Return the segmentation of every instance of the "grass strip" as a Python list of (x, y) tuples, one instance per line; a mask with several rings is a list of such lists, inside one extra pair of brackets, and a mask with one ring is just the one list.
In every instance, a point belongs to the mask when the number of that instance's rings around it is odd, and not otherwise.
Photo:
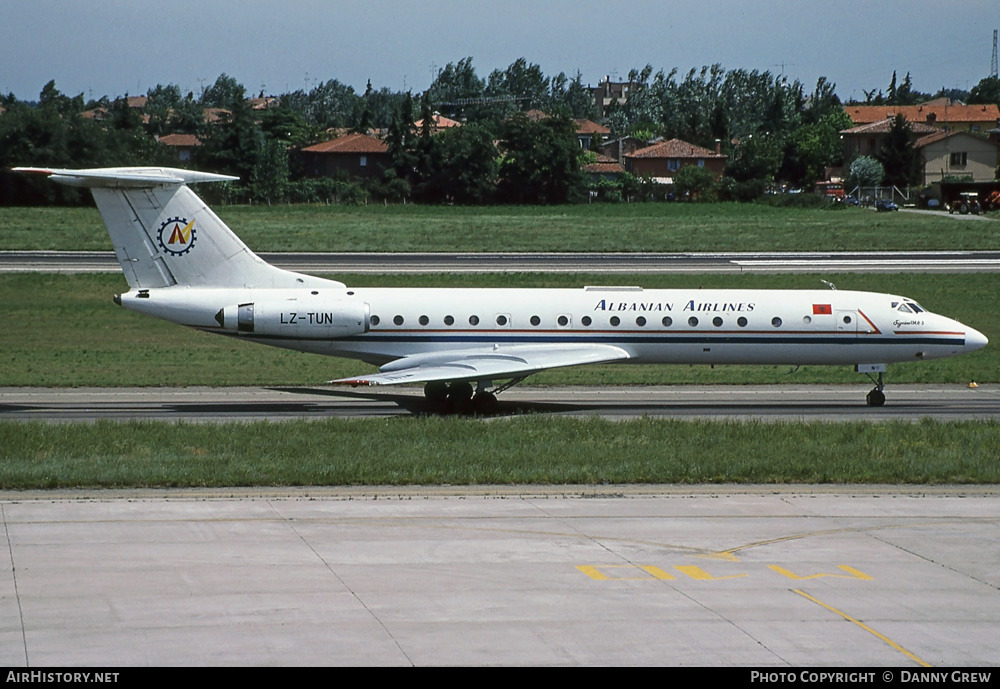
[[(557, 206), (462, 207), (405, 205), (339, 206), (320, 205), (216, 206), (215, 211), (255, 251), (536, 251), (613, 252), (766, 251), (981, 250), (1000, 249), (1000, 234), (994, 221), (961, 218), (942, 213), (876, 213), (869, 209), (778, 208), (759, 204), (715, 203), (636, 203)], [(28, 208), (0, 207), (0, 250), (111, 250), (111, 243), (95, 207), (61, 208)]]
[(452, 417), (205, 424), (101, 421), (93, 424), (55, 424), (16, 422), (0, 424), (0, 489), (271, 486), (328, 485), (718, 483), (1000, 484), (1000, 421), (953, 422), (810, 423), (717, 422), (645, 419), (617, 422), (603, 420), (526, 416), (490, 421)]

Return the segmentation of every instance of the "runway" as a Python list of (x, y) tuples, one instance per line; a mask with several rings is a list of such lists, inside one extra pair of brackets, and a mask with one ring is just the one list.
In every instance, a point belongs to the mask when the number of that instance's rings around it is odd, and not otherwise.
[[(865, 395), (871, 386), (859, 381), (858, 385), (680, 386), (597, 387), (573, 386), (560, 387), (518, 386), (500, 395), (497, 416), (534, 414), (621, 419), (652, 417), (683, 419), (724, 419), (782, 421), (916, 421), (925, 418), (947, 421), (1000, 418), (1000, 387), (987, 385), (972, 389), (957, 385), (888, 385), (886, 406), (877, 409), (865, 406)], [(407, 416), (428, 413), (420, 386), (362, 388), (320, 386), (316, 387), (164, 388), (0, 388), (0, 420), (36, 420), (50, 422), (91, 422), (98, 419), (210, 422)]]
[[(840, 252), (618, 253), (260, 253), (264, 260), (281, 268), (308, 273), (440, 273), (523, 272), (558, 273), (813, 273), (836, 272), (870, 273), (931, 272), (1000, 272), (1000, 251), (980, 252)], [(0, 251), (0, 273), (23, 272), (83, 273), (119, 272), (120, 268), (112, 252)]]
[(0, 493), (0, 664), (8, 669), (89, 666), (116, 670), (125, 682), (133, 666), (561, 666), (630, 665), (732, 667), (763, 670), (827, 666), (873, 672), (871, 681), (888, 683), (929, 666), (991, 672), (1000, 661), (1000, 550), (996, 487), (611, 486), (463, 488), (195, 490)]

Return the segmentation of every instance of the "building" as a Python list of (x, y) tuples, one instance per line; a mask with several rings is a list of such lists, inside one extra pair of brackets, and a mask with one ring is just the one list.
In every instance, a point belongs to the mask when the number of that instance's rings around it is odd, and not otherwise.
[[(843, 160), (851, 161), (860, 156), (877, 156), (889, 134), (893, 125), (895, 116), (870, 123), (862, 124), (840, 132), (843, 146)], [(933, 126), (918, 122), (914, 123), (909, 123), (911, 134), (911, 143), (921, 137), (942, 131)]]
[(845, 106), (845, 112), (851, 119), (855, 126), (874, 123), (892, 118), (901, 113), (911, 125), (924, 124), (946, 131), (964, 131), (984, 134), (989, 130), (997, 128), (1000, 123), (1000, 109), (996, 104), (982, 105), (941, 104), (938, 100), (921, 105), (903, 106), (871, 106), (851, 105)]
[(678, 139), (673, 139), (642, 148), (624, 156), (626, 170), (634, 175), (642, 177), (650, 177), (662, 184), (673, 184), (673, 178), (682, 167), (694, 165), (707, 168), (712, 171), (718, 180), (724, 173), (727, 157), (721, 153), (721, 144), (717, 143), (716, 150), (712, 151)]
[[(438, 113), (434, 113), (431, 119), (430, 128), (431, 134), (436, 134), (449, 129), (458, 128), (462, 126), (461, 122), (443, 116)], [(414, 127), (419, 133), (423, 128), (423, 118), (414, 122)]]
[(196, 153), (197, 148), (201, 146), (201, 142), (196, 135), (190, 134), (170, 134), (158, 138), (159, 143), (169, 147), (175, 151), (178, 162), (184, 162), (192, 160)]
[(597, 87), (591, 87), (590, 90), (595, 103), (600, 112), (601, 117), (605, 117), (612, 105), (622, 106), (627, 102), (630, 94), (639, 85), (627, 82), (612, 82), (608, 75), (603, 83), (601, 81)]
[(576, 127), (576, 136), (581, 147), (585, 150), (590, 150), (594, 140), (602, 141), (611, 133), (609, 128), (586, 119), (575, 119)]
[(943, 181), (948, 178), (963, 178), (973, 182), (988, 182), (994, 180), (1000, 157), (1000, 148), (994, 141), (965, 132), (949, 132), (939, 131), (918, 139), (914, 145), (921, 155), (924, 186)]
[(314, 177), (334, 177), (345, 174), (352, 178), (370, 178), (380, 176), (385, 168), (391, 166), (392, 158), (385, 143), (379, 139), (365, 134), (353, 133), (302, 149), (299, 154), (306, 175)]
[(625, 170), (623, 166), (616, 160), (608, 156), (601, 155), (597, 155), (597, 161), (583, 165), (583, 171), (591, 183), (596, 183), (602, 181), (613, 181), (618, 179)]

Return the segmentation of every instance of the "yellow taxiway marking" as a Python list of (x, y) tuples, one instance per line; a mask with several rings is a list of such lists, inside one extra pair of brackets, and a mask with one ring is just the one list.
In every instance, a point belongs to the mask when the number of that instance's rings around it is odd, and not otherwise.
[(749, 577), (748, 573), (718, 577), (714, 576), (697, 566), (691, 565), (679, 565), (674, 568), (693, 579), (701, 581), (713, 581), (737, 578)]
[(855, 568), (845, 565), (837, 565), (839, 569), (848, 574), (822, 573), (810, 575), (799, 575), (777, 565), (768, 565), (768, 568), (791, 579), (798, 580), (805, 580), (825, 577), (844, 578), (848, 578), (864, 580), (873, 580), (873, 577)]
[(884, 635), (880, 633), (858, 620), (802, 591), (794, 588), (793, 592), (809, 600), (834, 613), (855, 624), (878, 638), (896, 650), (902, 653), (924, 667), (931, 667), (931, 665), (905, 649)]
[[(625, 565), (601, 565), (600, 567), (588, 565), (578, 565), (577, 569), (591, 578), (595, 580), (603, 581), (610, 580), (620, 581), (627, 580), (646, 580), (650, 579), (669, 580), (673, 580), (677, 578), (659, 568), (654, 566), (642, 566), (627, 564)], [(626, 569), (639, 570), (644, 572), (650, 576), (634, 577), (613, 577), (606, 574), (601, 570), (609, 570), (611, 569)]]

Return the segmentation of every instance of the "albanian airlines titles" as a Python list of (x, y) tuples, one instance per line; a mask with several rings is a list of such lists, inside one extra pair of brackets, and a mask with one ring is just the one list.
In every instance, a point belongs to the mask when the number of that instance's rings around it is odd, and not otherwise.
[[(601, 299), (595, 306), (594, 311), (639, 312), (673, 312), (677, 304), (665, 302), (618, 302)], [(678, 310), (682, 312), (752, 312), (755, 308), (755, 302), (701, 302), (693, 300), (689, 300)]]

